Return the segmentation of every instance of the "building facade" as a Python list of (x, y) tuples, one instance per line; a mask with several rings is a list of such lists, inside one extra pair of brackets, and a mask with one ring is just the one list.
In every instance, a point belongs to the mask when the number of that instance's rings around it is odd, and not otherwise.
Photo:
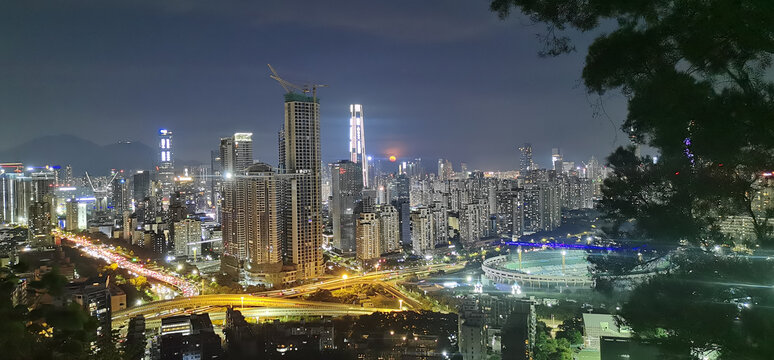
[(362, 173), (362, 181), (363, 187), (368, 188), (369, 186), (369, 165), (368, 158), (366, 154), (364, 128), (364, 119), (363, 106), (360, 104), (352, 104), (350, 107), (350, 122), (349, 141), (350, 161), (360, 164)]

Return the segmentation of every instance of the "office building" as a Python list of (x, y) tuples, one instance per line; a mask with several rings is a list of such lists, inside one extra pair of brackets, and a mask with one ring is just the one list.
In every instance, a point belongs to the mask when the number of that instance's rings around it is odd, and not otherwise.
[(333, 229), (333, 246), (344, 254), (355, 254), (356, 250), (355, 231), (355, 224), (357, 215), (355, 212), (355, 206), (361, 199), (361, 192), (363, 188), (362, 172), (359, 164), (351, 161), (343, 160), (333, 164), (331, 170), (332, 182), (332, 200), (330, 206), (330, 211)]
[(30, 207), (36, 202), (41, 202), (46, 201), (46, 196), (52, 191), (55, 180), (53, 172), (42, 172), (30, 174), (8, 172), (0, 173), (0, 215), (0, 223), (9, 223), (28, 224)]
[(147, 171), (139, 171), (133, 175), (132, 180), (133, 193), (132, 197), (135, 203), (138, 204), (142, 202), (151, 195), (151, 176), (150, 172), (146, 170)]
[(157, 180), (160, 182), (162, 194), (162, 198), (168, 200), (173, 190), (174, 172), (174, 154), (172, 144), (172, 132), (165, 129), (160, 129), (158, 133), (159, 142), (159, 146), (157, 168)]
[(111, 185), (112, 191), (111, 201), (114, 213), (119, 218), (123, 216), (123, 212), (129, 210), (131, 207), (131, 202), (129, 190), (129, 185), (126, 179), (120, 174), (114, 178)]
[(359, 164), (362, 172), (362, 181), (363, 187), (368, 188), (369, 186), (369, 167), (368, 158), (366, 154), (364, 130), (364, 123), (363, 106), (359, 104), (352, 104), (350, 107), (350, 120), (349, 141), (350, 161)]

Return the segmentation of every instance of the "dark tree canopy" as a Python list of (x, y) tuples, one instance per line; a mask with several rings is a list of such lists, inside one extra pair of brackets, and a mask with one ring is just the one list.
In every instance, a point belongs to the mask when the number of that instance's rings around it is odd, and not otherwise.
[[(612, 225), (608, 232), (611, 240), (639, 247), (635, 257), (590, 257), (597, 271), (624, 275), (642, 263), (668, 255), (674, 270), (655, 277), (636, 288), (623, 310), (624, 317), (641, 336), (663, 336), (668, 345), (696, 350), (719, 350), (724, 358), (769, 358), (772, 349), (764, 334), (770, 334), (774, 321), (774, 295), (769, 277), (774, 268), (767, 252), (774, 246), (772, 196), (774, 189), (774, 84), (772, 61), (774, 50), (774, 0), (493, 0), (490, 7), (504, 19), (515, 9), (548, 27), (542, 37), (546, 47), (542, 54), (557, 55), (575, 50), (570, 35), (579, 31), (600, 34), (589, 47), (582, 76), (589, 93), (621, 92), (628, 99), (628, 113), (621, 128), (631, 137), (633, 146), (619, 148), (607, 159), (613, 173), (605, 182), (600, 208)], [(752, 236), (730, 233), (722, 225), (732, 217), (751, 224)], [(639, 154), (638, 147), (649, 146), (658, 154), (658, 160)]]

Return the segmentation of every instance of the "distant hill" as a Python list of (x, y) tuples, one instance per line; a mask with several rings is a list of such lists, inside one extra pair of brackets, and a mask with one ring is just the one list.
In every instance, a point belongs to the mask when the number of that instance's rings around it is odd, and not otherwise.
[(73, 135), (55, 135), (37, 138), (17, 146), (6, 149), (0, 149), (0, 162), (22, 162), (26, 165), (59, 165), (63, 167), (69, 164), (73, 167), (74, 174), (79, 175), (86, 171), (98, 175), (107, 175), (112, 168), (129, 170), (140, 169), (150, 169), (155, 165), (156, 150), (141, 142), (123, 142), (102, 146)]

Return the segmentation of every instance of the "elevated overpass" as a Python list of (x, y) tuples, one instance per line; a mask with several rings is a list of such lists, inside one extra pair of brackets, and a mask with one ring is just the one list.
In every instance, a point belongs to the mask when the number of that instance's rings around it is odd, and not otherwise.
[(393, 311), (397, 309), (377, 308), (364, 308), (357, 305), (310, 301), (295, 299), (271, 298), (244, 294), (219, 294), (215, 295), (203, 295), (185, 298), (157, 301), (119, 311), (113, 313), (113, 327), (120, 327), (134, 317), (140, 315), (144, 316), (147, 321), (155, 321), (165, 317), (178, 314), (208, 312), (213, 320), (222, 319), (226, 307), (242, 309), (245, 316), (288, 316), (355, 315), (370, 314), (374, 312), (386, 312)]
[(313, 293), (319, 289), (333, 290), (357, 285), (374, 284), (383, 286), (388, 293), (403, 301), (405, 307), (416, 308), (421, 304), (406, 296), (391, 284), (383, 280), (397, 279), (413, 275), (419, 276), (440, 270), (453, 270), (463, 268), (463, 264), (435, 264), (416, 268), (375, 272), (302, 285), (288, 289), (267, 291), (255, 294), (225, 294), (203, 295), (156, 301), (119, 311), (113, 313), (113, 325), (118, 328), (134, 317), (142, 314), (146, 319), (146, 324), (154, 324), (162, 318), (178, 314), (208, 312), (213, 320), (222, 319), (227, 307), (242, 309), (245, 316), (318, 316), (364, 315), (376, 312), (385, 312), (395, 311), (399, 309), (381, 308), (365, 308), (358, 305), (310, 301), (299, 299), (301, 296)]

